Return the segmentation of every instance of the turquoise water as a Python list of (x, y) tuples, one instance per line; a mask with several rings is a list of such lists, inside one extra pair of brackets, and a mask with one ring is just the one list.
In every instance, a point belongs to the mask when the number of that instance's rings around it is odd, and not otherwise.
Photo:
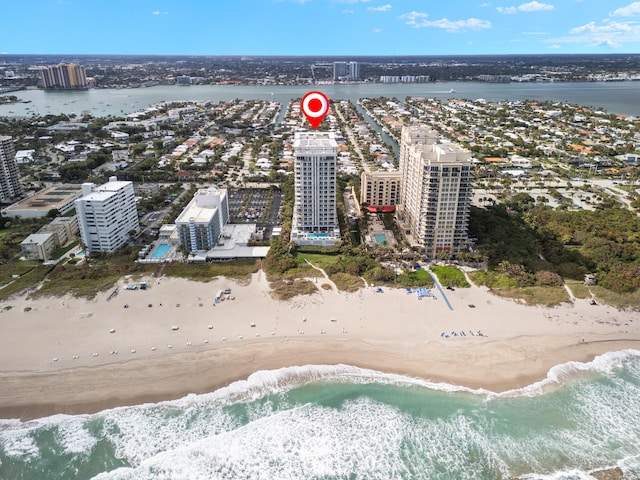
[(323, 238), (328, 238), (329, 236), (328, 234), (316, 233), (311, 233), (307, 235), (307, 238), (311, 239), (318, 238), (318, 239)]
[(171, 249), (171, 246), (168, 244), (159, 244), (153, 251), (150, 255), (150, 258), (155, 259), (163, 259)]
[(375, 240), (378, 245), (382, 244), (387, 240), (385, 234), (374, 234), (374, 236)]
[(345, 366), (306, 366), (256, 373), (246, 380), (209, 394), (192, 395), (176, 401), (107, 410), (93, 415), (56, 416), (24, 423), (14, 420), (0, 421), (0, 479), (90, 479), (105, 480), (184, 479), (277, 480), (294, 479), (509, 479), (519, 476), (529, 479), (588, 479), (590, 470), (619, 466), (629, 479), (640, 479), (640, 350), (608, 353), (587, 364), (571, 363), (553, 368), (545, 381), (520, 390), (500, 394), (439, 384)]

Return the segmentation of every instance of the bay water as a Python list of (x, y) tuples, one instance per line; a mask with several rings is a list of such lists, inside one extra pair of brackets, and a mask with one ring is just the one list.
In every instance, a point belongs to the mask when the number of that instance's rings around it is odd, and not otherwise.
[(450, 82), (419, 84), (338, 84), (295, 86), (253, 86), (231, 85), (156, 86), (145, 88), (121, 89), (93, 89), (76, 91), (25, 90), (10, 93), (29, 103), (20, 103), (0, 105), (0, 116), (43, 116), (49, 114), (74, 114), (80, 117), (85, 111), (95, 117), (112, 115), (121, 116), (144, 109), (153, 104), (165, 101), (230, 101), (236, 99), (272, 100), (281, 103), (284, 109), (291, 100), (300, 98), (310, 90), (321, 90), (332, 99), (356, 101), (361, 98), (382, 97), (396, 98), (402, 102), (407, 96), (435, 98), (442, 100), (454, 98), (476, 100), (481, 98), (491, 102), (530, 100), (564, 102), (591, 107), (619, 115), (640, 116), (640, 81), (619, 82), (518, 83), (499, 84), (475, 82)]

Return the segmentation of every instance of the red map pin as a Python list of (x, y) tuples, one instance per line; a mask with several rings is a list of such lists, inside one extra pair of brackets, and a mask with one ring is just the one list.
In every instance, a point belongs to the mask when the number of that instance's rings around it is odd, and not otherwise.
[(329, 100), (322, 92), (316, 91), (311, 91), (304, 95), (301, 102), (301, 108), (302, 112), (310, 123), (315, 131), (328, 112), (329, 106)]

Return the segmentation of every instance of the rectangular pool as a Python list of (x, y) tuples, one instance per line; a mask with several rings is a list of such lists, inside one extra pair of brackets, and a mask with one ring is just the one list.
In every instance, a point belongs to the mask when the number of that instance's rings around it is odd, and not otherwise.
[(384, 243), (387, 239), (385, 234), (374, 234), (374, 237), (377, 244), (380, 245)]
[(165, 258), (168, 253), (171, 249), (171, 245), (167, 244), (159, 244), (153, 251), (150, 255), (150, 258), (155, 259), (161, 259)]

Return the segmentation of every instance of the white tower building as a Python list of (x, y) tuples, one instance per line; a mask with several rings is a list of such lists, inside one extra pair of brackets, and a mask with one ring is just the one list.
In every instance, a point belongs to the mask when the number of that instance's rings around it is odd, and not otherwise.
[(178, 229), (180, 244), (192, 252), (209, 250), (216, 246), (223, 228), (229, 220), (228, 195), (226, 190), (211, 185), (208, 189), (198, 189), (193, 198), (176, 219), (175, 223)]
[(337, 217), (336, 202), (337, 144), (332, 134), (323, 132), (299, 132), (295, 134), (294, 145), (294, 162), (295, 200), (293, 216), (291, 238), (294, 243), (304, 245), (316, 245), (331, 246), (340, 240), (340, 234)]
[(137, 232), (139, 228), (138, 216), (133, 185), (131, 181), (119, 181), (115, 176), (109, 178), (108, 182), (98, 187), (91, 183), (82, 183), (83, 196), (75, 201), (76, 210), (82, 241), (89, 252), (102, 252), (109, 253), (113, 252), (122, 246), (129, 240), (131, 232)]

